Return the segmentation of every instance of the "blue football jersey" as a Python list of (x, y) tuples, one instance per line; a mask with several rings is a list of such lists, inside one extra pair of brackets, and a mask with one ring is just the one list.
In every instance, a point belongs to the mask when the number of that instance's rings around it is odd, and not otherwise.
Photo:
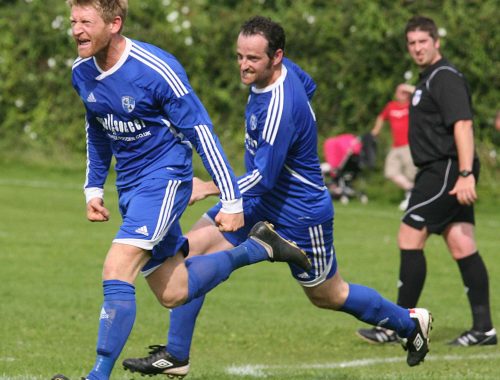
[(317, 225), (333, 218), (333, 208), (330, 196), (324, 184), (317, 149), (317, 132), (315, 116), (309, 101), (313, 96), (316, 86), (312, 78), (297, 65), (285, 58), (282, 68), (282, 73), (279, 79), (271, 85), (262, 89), (251, 87), (245, 114), (246, 119), (245, 156), (246, 173), (237, 180), (244, 197), (259, 197), (268, 220), (286, 226), (294, 226)]
[(209, 115), (189, 84), (188, 78), (181, 64), (170, 54), (155, 46), (126, 38), (126, 48), (119, 61), (110, 69), (104, 72), (98, 66), (93, 57), (85, 59), (77, 58), (73, 65), (72, 78), (73, 85), (85, 105), (86, 112), (87, 162), (86, 191), (96, 195), (101, 192), (107, 176), (112, 157), (115, 156), (116, 184), (118, 188), (129, 188), (149, 178), (161, 178), (187, 180), (192, 179), (192, 147), (196, 149), (210, 175), (221, 191), (221, 198), (226, 209), (241, 207), (240, 193), (235, 176), (216, 136)]

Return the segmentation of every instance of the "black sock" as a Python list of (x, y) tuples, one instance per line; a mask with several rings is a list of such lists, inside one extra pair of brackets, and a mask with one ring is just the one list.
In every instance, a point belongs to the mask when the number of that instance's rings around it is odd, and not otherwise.
[(417, 306), (418, 300), (423, 288), (426, 276), (426, 262), (423, 250), (419, 249), (409, 250), (401, 249), (400, 260), (400, 269), (398, 289), (398, 295), (397, 304), (402, 307), (407, 308), (413, 308)]
[(479, 331), (485, 332), (493, 329), (491, 318), (489, 299), (489, 283), (487, 269), (478, 251), (469, 256), (456, 261), (459, 267), (463, 282), (466, 288), (467, 296), (471, 307), (473, 322), (473, 329)]

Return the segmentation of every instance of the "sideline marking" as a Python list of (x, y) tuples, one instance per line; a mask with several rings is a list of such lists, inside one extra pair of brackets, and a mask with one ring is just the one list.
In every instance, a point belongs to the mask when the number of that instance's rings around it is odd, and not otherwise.
[[(405, 357), (391, 357), (393, 358), (375, 359), (364, 359), (349, 361), (332, 363), (316, 364), (288, 365), (252, 365), (230, 366), (225, 368), (225, 373), (236, 376), (249, 376), (257, 378), (264, 378), (281, 370), (285, 370), (289, 371), (293, 370), (322, 369), (336, 369), (362, 367), (374, 365), (403, 362), (407, 361)], [(500, 359), (500, 352), (493, 354), (463, 355), (447, 355), (427, 356), (425, 361), (448, 361), (471, 360)]]
[[(264, 378), (273, 373), (282, 370), (292, 371), (290, 370), (323, 369), (337, 369), (359, 367), (364, 367), (374, 365), (403, 362), (407, 359), (403, 357), (393, 357), (382, 359), (364, 359), (342, 362), (318, 364), (286, 365), (252, 365), (230, 366), (224, 369), (225, 373), (236, 376), (248, 376), (258, 378)], [(500, 359), (500, 353), (492, 354), (464, 355), (444, 355), (430, 356), (426, 357), (426, 361), (447, 361), (470, 360)], [(37, 375), (20, 375), (10, 376), (0, 373), (0, 380), (43, 380), (44, 378)], [(12, 361), (13, 358), (7, 357), (0, 357), (0, 361)]]

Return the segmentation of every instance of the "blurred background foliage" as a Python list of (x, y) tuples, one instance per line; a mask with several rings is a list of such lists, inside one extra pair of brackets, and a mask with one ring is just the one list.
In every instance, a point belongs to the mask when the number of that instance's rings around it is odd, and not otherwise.
[[(475, 111), (476, 137), (483, 162), (483, 178), (493, 186), (499, 175), (494, 141), (498, 140), (493, 127), (494, 114), (500, 107), (499, 95), (500, 81), (500, 29), (498, 19), (498, 0), (244, 0), (147, 0), (129, 0), (129, 15), (124, 32), (128, 37), (153, 43), (174, 54), (184, 66), (196, 91), (208, 110), (227, 153), (236, 168), (241, 168), (243, 141), (243, 113), (248, 90), (240, 84), (235, 57), (235, 42), (240, 24), (255, 13), (268, 16), (281, 23), (287, 32), (287, 55), (310, 73), (319, 85), (313, 104), (316, 113), (321, 144), (326, 137), (346, 132), (361, 134), (369, 130), (382, 107), (392, 96), (395, 86), (402, 82), (415, 83), (419, 72), (406, 52), (403, 30), (407, 20), (416, 13), (433, 17), (441, 29), (443, 54), (465, 73), (471, 85)], [(12, 160), (83, 165), (85, 152), (84, 109), (71, 84), (71, 65), (76, 55), (76, 49), (70, 35), (69, 10), (63, 0), (2, 0), (0, 4), (0, 145), (0, 158), (5, 162)], [(384, 132), (379, 141), (381, 161), (390, 142), (389, 132)]]

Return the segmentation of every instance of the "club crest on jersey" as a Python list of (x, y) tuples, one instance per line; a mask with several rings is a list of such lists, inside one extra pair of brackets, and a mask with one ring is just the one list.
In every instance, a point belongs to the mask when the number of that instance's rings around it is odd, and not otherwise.
[(123, 96), (122, 99), (122, 106), (125, 111), (129, 113), (133, 111), (135, 107), (135, 99), (130, 96)]
[(257, 117), (253, 114), (251, 114), (249, 122), (250, 122), (250, 128), (251, 130), (255, 130), (257, 127)]
[(422, 91), (423, 90), (420, 89), (416, 90), (412, 98), (412, 104), (413, 106), (417, 106), (419, 103), (421, 99)]

